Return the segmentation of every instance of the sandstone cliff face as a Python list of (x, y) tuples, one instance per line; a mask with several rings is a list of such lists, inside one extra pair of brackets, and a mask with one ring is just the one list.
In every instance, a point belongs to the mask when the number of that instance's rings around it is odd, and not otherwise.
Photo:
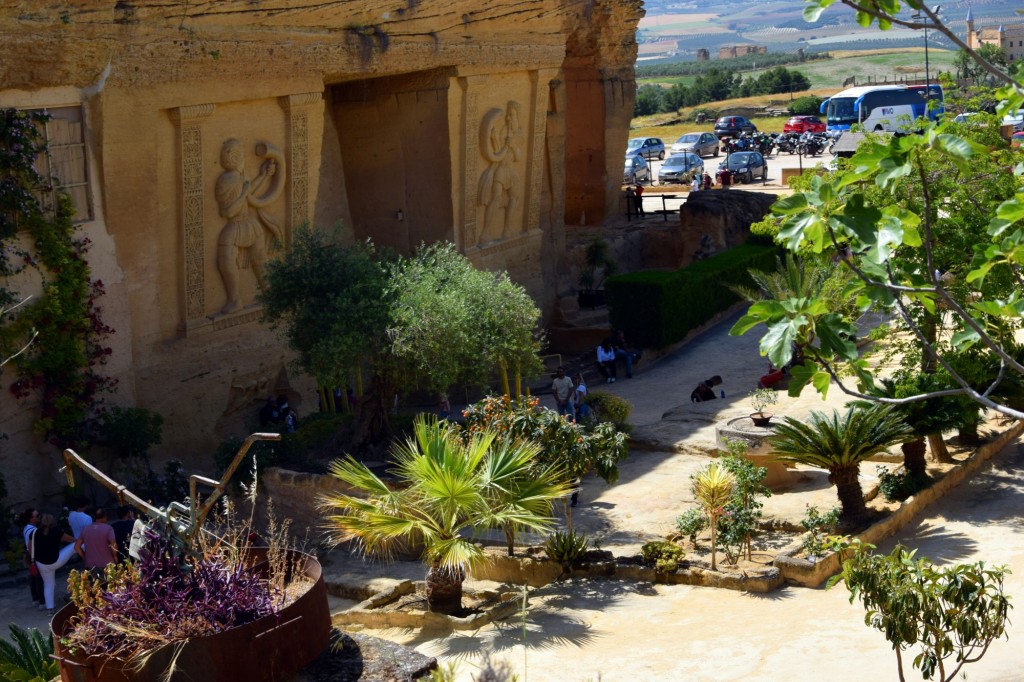
[[(304, 413), (316, 408), (310, 380), (296, 375), (281, 342), (260, 321), (251, 238), (237, 236), (279, 227), (284, 245), (303, 222), (347, 225), (353, 233), (407, 252), (423, 241), (451, 240), (480, 267), (508, 270), (549, 311), (555, 298), (566, 222), (600, 224), (617, 206), (619, 171), (634, 100), (635, 29), (643, 10), (640, 0), (398, 1), (385, 7), (377, 0), (294, 2), (290, 0), (62, 0), (0, 0), (0, 105), (27, 108), (81, 107), (92, 216), (80, 229), (97, 244), (89, 256), (107, 284), (106, 319), (117, 331), (117, 402), (152, 408), (165, 416), (163, 453), (185, 458), (190, 468), (205, 469), (217, 440), (249, 429), (259, 404), (270, 393), (285, 392)], [(60, 485), (49, 472), (55, 462), (33, 457), (11, 459), (7, 452), (47, 451), (31, 434), (31, 401), (0, 414), (0, 428), (13, 438), (0, 457), (0, 466), (33, 483), (24, 500)], [(277, 171), (251, 199), (247, 217), (231, 218), (233, 188), (262, 177), (269, 166)]]

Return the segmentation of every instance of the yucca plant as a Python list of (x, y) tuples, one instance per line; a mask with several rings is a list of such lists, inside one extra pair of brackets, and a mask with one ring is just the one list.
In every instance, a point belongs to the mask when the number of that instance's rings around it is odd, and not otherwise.
[(731, 498), (735, 481), (733, 474), (720, 464), (712, 463), (696, 474), (692, 480), (692, 490), (697, 501), (703, 508), (708, 518), (711, 532), (711, 552), (712, 570), (717, 569), (716, 556), (717, 542), (716, 531), (719, 519)]
[(589, 542), (584, 534), (578, 534), (572, 531), (566, 532), (554, 532), (547, 540), (544, 546), (547, 557), (552, 560), (567, 566), (575, 565), (582, 560), (589, 548)]
[(25, 629), (11, 622), (9, 626), (11, 643), (0, 637), (0, 679), (30, 682), (46, 682), (60, 675), (59, 664), (49, 656), (53, 653), (52, 635), (44, 635), (35, 628)]
[(858, 476), (860, 463), (911, 436), (912, 431), (899, 414), (887, 405), (876, 405), (869, 408), (853, 406), (842, 416), (836, 411), (830, 416), (813, 411), (807, 424), (788, 416), (775, 427), (775, 436), (770, 440), (777, 459), (819, 467), (829, 470), (829, 482), (835, 485), (842, 509), (842, 518), (850, 527), (858, 527), (866, 518), (867, 510)]
[(471, 538), (473, 531), (498, 527), (508, 533), (523, 529), (543, 533), (552, 528), (551, 502), (569, 493), (564, 474), (553, 468), (536, 466), (539, 447), (525, 440), (497, 441), (498, 435), (489, 429), (480, 430), (464, 441), (451, 424), (421, 414), (414, 423), (413, 436), (393, 449), (397, 485), (391, 488), (365, 466), (351, 458), (332, 462), (331, 474), (366, 496), (332, 495), (322, 501), (335, 541), (358, 541), (367, 555), (389, 556), (402, 542), (423, 543), (423, 560), (427, 564), (426, 589), (429, 609), (450, 614), (461, 609), (462, 586), (467, 570), (485, 560), (485, 553)]

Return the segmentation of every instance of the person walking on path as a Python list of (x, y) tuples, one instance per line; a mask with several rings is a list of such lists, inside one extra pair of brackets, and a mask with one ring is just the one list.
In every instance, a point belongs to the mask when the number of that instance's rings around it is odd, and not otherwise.
[(54, 608), (54, 597), (56, 577), (56, 571), (65, 565), (70, 558), (71, 554), (67, 549), (72, 548), (74, 544), (67, 544), (62, 552), (61, 543), (74, 543), (74, 538), (58, 527), (55, 518), (52, 514), (42, 514), (40, 526), (34, 534), (33, 556), (43, 584), (43, 591), (45, 607), (52, 615)]
[(589, 409), (585, 402), (587, 392), (587, 388), (582, 373), (577, 373), (574, 378), (575, 382), (575, 388), (573, 394), (573, 410), (576, 422), (580, 423), (583, 419), (589, 415)]
[(93, 522), (92, 517), (85, 511), (89, 506), (89, 501), (85, 496), (80, 496), (75, 499), (75, 510), (71, 512), (68, 517), (68, 523), (70, 527), (72, 535), (76, 540), (80, 537), (82, 530)]
[(571, 415), (570, 401), (573, 393), (573, 381), (566, 375), (564, 367), (558, 366), (556, 373), (556, 377), (552, 384), (552, 389), (556, 403), (557, 410), (560, 415)]
[(702, 182), (702, 177), (699, 173), (695, 173), (692, 179), (691, 186), (691, 192), (696, 192), (700, 190)]
[(116, 536), (113, 529), (107, 522), (107, 514), (103, 508), (96, 509), (94, 522), (85, 528), (75, 542), (75, 550), (84, 560), (86, 569), (96, 569), (100, 571), (108, 565), (114, 563), (117, 550)]
[(709, 173), (705, 171), (702, 176), (702, 190), (708, 190), (712, 189), (712, 179)]
[(29, 570), (29, 584), (31, 597), (34, 604), (38, 604), (39, 608), (45, 608), (44, 602), (43, 581), (34, 565), (34, 559), (32, 555), (32, 543), (40, 522), (40, 513), (34, 508), (28, 508), (18, 516), (18, 522), (22, 529), (22, 535), (25, 549), (24, 558), (24, 564)]
[(129, 556), (129, 545), (132, 531), (134, 527), (135, 523), (134, 513), (131, 507), (127, 505), (121, 505), (117, 510), (118, 520), (110, 524), (114, 531), (117, 548), (117, 561), (125, 561)]
[(639, 217), (647, 217), (643, 207), (642, 196), (644, 192), (644, 186), (638, 182), (635, 186), (634, 193), (634, 197), (636, 212)]

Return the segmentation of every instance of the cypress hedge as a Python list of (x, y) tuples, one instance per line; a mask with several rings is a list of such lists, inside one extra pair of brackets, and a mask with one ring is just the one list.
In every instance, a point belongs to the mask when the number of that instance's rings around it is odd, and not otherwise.
[(676, 271), (641, 271), (610, 278), (605, 284), (611, 324), (614, 328), (625, 330), (631, 341), (641, 348), (663, 348), (683, 339), (689, 331), (698, 327), (741, 299), (726, 286), (730, 284), (753, 285), (747, 270), (773, 270), (776, 264), (777, 247), (748, 242)]

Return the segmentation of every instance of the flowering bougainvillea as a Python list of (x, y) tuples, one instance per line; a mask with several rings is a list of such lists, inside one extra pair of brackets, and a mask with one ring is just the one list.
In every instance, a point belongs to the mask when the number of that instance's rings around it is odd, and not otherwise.
[[(36, 193), (52, 191), (54, 179), (41, 177), (34, 165), (38, 156), (45, 152), (45, 142), (38, 127), (47, 119), (42, 114), (0, 109), (0, 275), (5, 285), (9, 276), (28, 266), (37, 269), (43, 277), (43, 294), (0, 321), (0, 355), (6, 347), (22, 339), (29, 328), (39, 332), (34, 345), (16, 359), (20, 377), (9, 388), (20, 399), (38, 392), (41, 412), (35, 426), (38, 434), (61, 448), (80, 444), (87, 438), (89, 420), (95, 411), (98, 394), (113, 387), (114, 381), (98, 372), (112, 351), (102, 341), (114, 331), (103, 322), (97, 300), (104, 294), (103, 282), (92, 279), (86, 255), (90, 241), (77, 235), (73, 221), (74, 209), (68, 196), (60, 195), (52, 212), (44, 210)], [(23, 297), (2, 286), (0, 290), (0, 310)], [(15, 246), (14, 237), (20, 231), (31, 237), (32, 245), (24, 250)]]

